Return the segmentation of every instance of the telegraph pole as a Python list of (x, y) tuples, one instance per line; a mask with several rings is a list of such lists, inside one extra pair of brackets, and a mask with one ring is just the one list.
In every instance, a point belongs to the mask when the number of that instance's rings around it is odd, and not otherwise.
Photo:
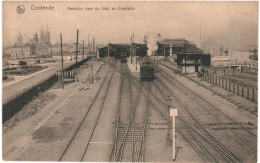
[(90, 52), (90, 50), (89, 45), (90, 47), (89, 40), (89, 33), (88, 36), (88, 56)]
[(90, 44), (89, 50), (91, 57), (92, 55), (92, 47), (93, 43), (91, 41)]
[(185, 75), (186, 73), (186, 59), (187, 59), (185, 51), (186, 40), (185, 39), (184, 47), (184, 51), (185, 63)]
[(137, 54), (136, 56), (137, 52), (136, 52), (139, 47), (136, 47), (135, 52), (135, 54), (136, 58), (135, 56), (136, 60), (136, 71), (137, 69)]
[(165, 43), (164, 46), (164, 57), (166, 61), (166, 57), (165, 48)]
[(99, 45), (97, 45), (96, 49), (97, 61), (99, 61)]
[(83, 60), (84, 58), (84, 39), (83, 41)]
[[(133, 45), (135, 42), (135, 33), (133, 31)], [(135, 50), (136, 50), (134, 45), (133, 47), (133, 55), (135, 56), (136, 55)]]
[(133, 51), (132, 47), (133, 39), (131, 34), (130, 43), (130, 47), (131, 45), (130, 49), (131, 61), (131, 65), (133, 61), (132, 56)]
[[(95, 55), (95, 41), (93, 37), (93, 55)], [(93, 57), (93, 56), (92, 55), (92, 57)]]
[(52, 55), (53, 53), (52, 48), (52, 44), (51, 47), (51, 58), (52, 60)]
[(63, 63), (63, 59), (62, 46), (62, 34), (60, 34), (61, 48), (61, 55), (62, 69), (62, 86), (64, 90), (64, 76)]
[[(136, 47), (133, 46), (133, 55), (135, 55), (135, 49), (134, 48)], [(133, 33), (133, 43), (134, 45), (134, 31)]]
[(110, 62), (110, 49), (109, 44), (111, 43), (108, 43), (108, 59)]
[(76, 62), (77, 64), (78, 51), (78, 38), (79, 30), (77, 28), (77, 36), (76, 49)]
[(92, 78), (91, 80), (93, 84), (93, 56), (95, 44), (94, 37), (93, 39), (93, 45), (92, 43), (93, 47), (93, 53), (91, 55), (91, 62), (92, 60), (91, 68), (91, 72), (92, 76), (91, 74)]

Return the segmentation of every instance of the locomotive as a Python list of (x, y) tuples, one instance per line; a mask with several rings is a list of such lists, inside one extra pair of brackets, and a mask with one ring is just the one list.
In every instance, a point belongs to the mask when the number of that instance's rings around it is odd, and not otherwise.
[(154, 66), (152, 61), (148, 57), (144, 57), (140, 65), (140, 77), (142, 81), (149, 81), (154, 80)]
[(127, 58), (126, 53), (121, 53), (120, 59), (122, 64), (123, 63), (127, 62)]

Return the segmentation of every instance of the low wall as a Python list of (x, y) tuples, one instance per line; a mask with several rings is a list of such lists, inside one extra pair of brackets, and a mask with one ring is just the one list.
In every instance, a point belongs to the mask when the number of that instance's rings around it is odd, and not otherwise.
[[(55, 72), (54, 74), (30, 87), (23, 90), (3, 104), (2, 109), (2, 121), (3, 123), (8, 120), (14, 115), (18, 112), (40, 92), (46, 91), (48, 89), (58, 81), (58, 78)], [(74, 69), (78, 67), (85, 62), (91, 58), (87, 58), (85, 59), (80, 61), (64, 69), (66, 71)]]

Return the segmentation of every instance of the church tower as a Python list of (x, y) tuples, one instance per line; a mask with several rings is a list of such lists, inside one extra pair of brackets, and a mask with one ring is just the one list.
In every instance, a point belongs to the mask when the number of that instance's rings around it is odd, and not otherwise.
[(35, 45), (39, 44), (38, 43), (38, 36), (37, 31), (33, 38), (34, 44)]
[(41, 25), (41, 30), (40, 39), (40, 43), (43, 44), (45, 43), (45, 38), (43, 28)]
[(22, 41), (22, 36), (20, 32), (19, 33), (17, 37), (16, 47), (17, 46), (18, 47), (22, 47), (23, 46)]
[(49, 34), (48, 24), (47, 27), (45, 35), (45, 43), (48, 45), (50, 45), (50, 32)]

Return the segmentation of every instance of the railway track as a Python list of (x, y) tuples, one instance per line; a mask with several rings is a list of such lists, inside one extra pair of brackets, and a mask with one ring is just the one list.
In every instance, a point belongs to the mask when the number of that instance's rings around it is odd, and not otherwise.
[[(217, 91), (216, 91), (210, 87), (207, 86), (199, 82), (188, 76), (184, 74), (181, 74), (183, 76), (197, 84), (212, 92), (217, 95), (227, 100), (238, 107), (241, 107), (246, 111), (256, 116), (258, 116), (257, 111), (256, 113), (255, 109), (252, 109), (244, 106), (238, 102), (234, 100), (233, 100), (227, 96)], [(175, 72), (180, 74), (180, 72), (180, 71), (173, 68), (160, 62), (156, 62), (163, 66)], [(171, 64), (174, 64), (170, 61), (167, 61)]]
[[(168, 113), (167, 113), (166, 109), (168, 109), (168, 107), (165, 100), (161, 100), (157, 97), (151, 91), (152, 98), (149, 102), (153, 109), (160, 114), (163, 119), (164, 117), (165, 122), (167, 122)], [(176, 131), (182, 135), (183, 137), (195, 150), (196, 151), (200, 154), (202, 159), (206, 162), (209, 162), (205, 156), (204, 157), (205, 149), (207, 152), (207, 148), (206, 150), (205, 147), (203, 152), (197, 145), (199, 142), (196, 140), (192, 140), (185, 134), (188, 134), (183, 132), (178, 128), (176, 128)], [(162, 94), (162, 97), (164, 97), (164, 94)], [(170, 119), (170, 123), (172, 124), (172, 122)], [(160, 90), (158, 90), (160, 93), (161, 94)], [(162, 109), (163, 107), (165, 109)], [(160, 107), (161, 109), (159, 109)], [(213, 161), (209, 161), (211, 162)]]
[[(113, 75), (114, 73), (114, 69), (110, 66), (108, 71), (104, 79), (99, 88), (97, 93), (87, 111), (80, 122), (78, 126), (74, 132), (66, 145), (64, 150), (60, 156), (58, 161), (83, 161), (90, 142), (95, 130), (98, 121), (103, 108)], [(116, 62), (112, 63), (116, 65)], [(98, 113), (97, 109), (99, 109)]]
[[(155, 108), (166, 121), (167, 121), (167, 112), (166, 115), (164, 111), (158, 109), (158, 107), (155, 107), (158, 103), (151, 101), (156, 101), (163, 106), (166, 110), (168, 106), (165, 104), (165, 100), (164, 102), (154, 95), (158, 93), (153, 93), (153, 92), (147, 89), (144, 88), (146, 87), (143, 87), (141, 80), (131, 75), (127, 75), (121, 71), (121, 69), (115, 66), (112, 67), (117, 70), (119, 72), (125, 77), (130, 80), (141, 90), (147, 93), (151, 96), (152, 96), (152, 100), (150, 96), (149, 100), (149, 104), (153, 106), (153, 108)], [(208, 159), (203, 156), (203, 151), (202, 151), (189, 139), (183, 135), (184, 137), (201, 156), (205, 161), (206, 163)], [(184, 134), (180, 131), (177, 127), (177, 131), (181, 134)], [(103, 61), (106, 63), (108, 63), (109, 62)], [(161, 91), (160, 89), (159, 92)], [(149, 87), (150, 89), (150, 86)], [(160, 107), (161, 109), (161, 106)]]
[[(198, 105), (203, 109), (209, 114), (215, 118), (219, 123), (229, 130), (234, 134), (253, 150), (256, 152), (256, 147), (253, 147), (253, 145), (251, 145), (245, 140), (249, 137), (256, 140), (257, 139), (257, 135), (249, 130), (249, 129), (219, 109), (206, 100), (199, 94), (186, 87), (186, 86), (173, 77), (169, 79), (170, 78), (166, 76), (168, 76), (171, 74), (164, 72), (161, 73), (163, 77), (163, 78), (167, 78), (172, 81), (175, 86), (179, 89), (187, 96), (191, 99)], [(243, 131), (244, 133), (239, 134), (235, 131), (226, 125), (228, 123), (235, 125), (235, 127), (233, 126), (231, 127), (237, 129), (242, 129), (242, 133)], [(240, 134), (245, 135), (243, 139), (240, 135), (242, 135)], [(256, 141), (252, 144), (256, 145)]]
[[(198, 82), (190, 77), (185, 75), (183, 75), (183, 76), (197, 84), (210, 91), (215, 94), (216, 94), (232, 103), (236, 105), (237, 106), (239, 105), (236, 103), (233, 102), (235, 101), (230, 101), (230, 98), (228, 98), (223, 95), (219, 93), (214, 90), (210, 89), (212, 88), (207, 87), (199, 82)], [(240, 123), (233, 119), (229, 116), (217, 108), (215, 106), (215, 110), (216, 109), (230, 119), (240, 126), (244, 129), (251, 133), (252, 135), (257, 136), (257, 135), (249, 130)], [(176, 72), (175, 68), (174, 70), (173, 68), (161, 63), (159, 63), (159, 64), (172, 71)], [(193, 90), (193, 94), (194, 92), (198, 97), (199, 95), (199, 98), (203, 99), (200, 95), (196, 94)], [(176, 81), (179, 83), (181, 82)], [(170, 63), (172, 64), (173, 63), (169, 62)], [(248, 111), (247, 109), (246, 111)]]
[[(122, 74), (124, 74), (125, 77), (129, 79), (138, 86), (139, 84), (139, 89), (141, 89), (152, 96), (153, 100), (151, 101), (150, 98), (149, 100), (149, 104), (154, 105), (152, 106), (156, 106), (157, 103), (153, 102), (151, 102), (153, 101), (157, 101), (158, 103), (158, 100), (160, 104), (162, 104), (167, 110), (167, 105), (155, 96), (156, 93), (150, 92), (151, 91), (145, 88), (146, 87), (141, 87), (141, 85), (142, 85), (140, 80), (135, 77), (131, 75), (125, 75), (119, 68), (115, 67), (114, 68)], [(190, 139), (188, 139), (183, 135), (186, 140), (190, 143), (201, 156), (205, 161), (206, 162), (207, 162), (207, 158), (204, 157), (206, 156), (203, 156), (203, 155), (205, 151), (200, 151), (202, 150), (198, 148), (194, 143), (195, 142), (190, 141)], [(165, 118), (166, 122), (167, 120), (167, 113), (166, 115), (160, 110), (155, 107), (154, 107), (156, 110), (157, 111), (161, 114), (161, 116)], [(177, 131), (181, 134), (183, 134), (183, 132), (181, 132), (177, 127)], [(210, 161), (212, 161), (211, 159)], [(150, 89), (150, 86), (149, 87)]]
[[(195, 92), (186, 87), (184, 84), (178, 81), (168, 73), (166, 75), (164, 72), (160, 72), (160, 77), (158, 81), (156, 79), (157, 83), (159, 81), (161, 85), (166, 86), (168, 85), (168, 88), (164, 90), (170, 90), (172, 94), (173, 96), (184, 97), (186, 96), (190, 99), (187, 101), (194, 101), (195, 109), (193, 109), (193, 114), (199, 119), (200, 115), (196, 113), (201, 113), (201, 115), (204, 110), (204, 114), (210, 115), (210, 117), (213, 117), (216, 122), (217, 122), (230, 132), (231, 136), (233, 134), (232, 138), (230, 139), (236, 139), (236, 144), (230, 142), (230, 145), (226, 143), (227, 147), (233, 152), (237, 153), (239, 156), (245, 158), (242, 160), (246, 160), (252, 157), (256, 159), (256, 142), (257, 138), (255, 134), (245, 127), (240, 123), (233, 119), (231, 117), (224, 113), (220, 110), (204, 99)], [(222, 139), (223, 135), (219, 135), (215, 134), (216, 138), (220, 140)], [(184, 104), (185, 106), (185, 102), (179, 99), (179, 102)], [(163, 82), (160, 80), (168, 80), (167, 82)], [(174, 89), (170, 89), (170, 84), (173, 88), (174, 85)], [(244, 153), (250, 154), (246, 157)], [(232, 124), (234, 126), (228, 126), (228, 124)], [(176, 90), (180, 90), (178, 92), (174, 91)], [(157, 78), (158, 80), (158, 76), (157, 74)], [(220, 131), (216, 131), (216, 133), (218, 132)]]
[[(140, 94), (140, 92), (139, 91), (134, 105), (133, 103), (132, 105), (132, 96), (131, 83), (123, 76), (128, 73), (125, 64), (121, 64), (121, 65), (120, 69), (123, 74), (121, 77), (120, 87), (120, 91), (121, 95), (118, 105), (117, 114), (116, 126), (113, 143), (110, 154), (109, 159), (109, 161), (120, 161), (124, 160), (131, 161), (133, 158), (134, 151), (133, 147), (134, 139), (133, 135), (134, 133), (134, 121), (133, 117), (135, 113), (136, 106), (138, 102)], [(126, 152), (124, 151), (127, 150)]]
[[(145, 82), (143, 86), (147, 88), (145, 89), (149, 91), (145, 94), (144, 93), (146, 105), (145, 106), (145, 115), (143, 119), (144, 119), (143, 121), (143, 125), (141, 127), (141, 139), (139, 143), (139, 151), (137, 148), (136, 153), (137, 151), (136, 156), (136, 157), (134, 161), (137, 162), (142, 161), (140, 162), (144, 162), (145, 158), (145, 140), (147, 124), (149, 112), (150, 105), (149, 107), (150, 101), (149, 95), (150, 91), (150, 84), (149, 82)], [(136, 141), (136, 145), (138, 148), (138, 144)]]
[[(199, 122), (197, 118), (186, 108), (185, 110), (187, 113), (185, 114), (190, 116), (186, 117), (182, 117), (181, 114), (178, 118), (178, 123), (180, 124), (176, 129), (192, 146), (201, 156), (204, 160), (206, 162), (242, 162), (244, 161), (231, 151), (224, 145), (208, 130), (207, 130), (203, 124)], [(161, 92), (164, 97), (166, 92), (172, 94), (169, 90), (163, 83), (159, 85), (163, 88), (158, 89), (156, 93), (150, 92), (150, 104), (156, 106), (160, 105), (159, 108), (165, 108), (164, 110), (156, 109), (166, 120), (167, 116), (167, 111), (166, 113), (167, 106), (165, 100), (159, 99), (163, 97), (158, 97), (158, 92)], [(132, 81), (132, 83), (135, 83), (137, 87), (147, 93), (148, 91), (145, 87), (141, 87), (140, 80), (134, 77), (130, 74), (124, 75), (124, 76)], [(124, 73), (116, 67), (113, 67), (122, 74)], [(153, 108), (158, 108), (157, 106)], [(166, 90), (163, 92), (162, 90)]]
[[(141, 89), (137, 89), (138, 91), (137, 95), (134, 96), (132, 93), (132, 85), (130, 81), (125, 75), (129, 76), (129, 71), (126, 64), (125, 64), (119, 68), (114, 67), (121, 70), (120, 71), (122, 74), (120, 85), (120, 94), (121, 96), (119, 100), (118, 105), (116, 123), (114, 136), (108, 161), (128, 161), (135, 162), (144, 160), (144, 153), (145, 131), (146, 126), (149, 104), (146, 100), (146, 110), (141, 113), (140, 111), (143, 107), (140, 102), (141, 96), (146, 96), (147, 100), (147, 95), (141, 94)], [(125, 108), (129, 108), (130, 112), (128, 114), (128, 118), (125, 118), (125, 115), (127, 115)], [(141, 127), (139, 124), (141, 118), (143, 120), (143, 124)], [(129, 97), (124, 96), (124, 93), (128, 93)], [(130, 105), (126, 103), (128, 99), (130, 101)], [(144, 114), (144, 118), (138, 116)], [(143, 87), (143, 84), (140, 86)], [(131, 98), (134, 97), (134, 99)], [(135, 114), (138, 113), (138, 115)]]
[[(199, 94), (191, 90), (184, 85), (173, 77), (169, 79), (167, 76), (169, 76), (169, 73), (165, 75), (163, 71), (161, 74), (163, 78), (166, 78), (171, 81), (176, 87), (178, 89), (182, 92), (193, 101), (201, 108), (205, 111), (211, 116), (214, 117), (217, 122), (230, 131), (254, 151), (256, 152), (256, 147), (253, 147), (253, 145), (256, 145), (256, 142), (247, 143), (251, 141), (250, 140), (245, 140), (249, 138), (253, 139), (257, 140), (257, 135), (249, 130), (248, 128), (244, 126), (239, 122), (235, 120), (213, 105), (206, 100), (202, 98)], [(233, 129), (227, 125), (228, 123), (233, 125), (232, 127)], [(241, 130), (235, 131), (234, 128), (235, 129), (243, 129)], [(244, 135), (245, 136), (240, 136), (240, 135)]]
[[(117, 154), (116, 155), (115, 161), (120, 161), (124, 160), (131, 161), (133, 160), (134, 150), (134, 136), (133, 138), (134, 130), (134, 117), (136, 109), (136, 107), (139, 101), (140, 92), (139, 91), (137, 97), (135, 100), (135, 104), (132, 104), (132, 94), (131, 85), (130, 81), (129, 81), (124, 78), (123, 83), (124, 85), (125, 83), (125, 88), (123, 92), (127, 94), (129, 93), (129, 96), (125, 99), (126, 101), (121, 102), (121, 108), (119, 114), (120, 125), (119, 132), (120, 142), (118, 146), (118, 150), (113, 152)], [(123, 71), (126, 75), (128, 72), (125, 63)], [(129, 106), (125, 106), (126, 102), (129, 101)], [(128, 116), (129, 118), (125, 117)]]
[[(119, 128), (120, 112), (121, 100), (122, 96), (123, 84), (124, 76), (121, 76), (120, 84), (119, 99), (118, 103), (117, 104), (116, 122), (115, 125), (116, 125), (115, 127), (115, 131), (113, 141), (111, 148), (111, 149), (108, 161), (109, 163), (112, 159), (115, 160), (116, 160), (116, 152), (114, 151), (117, 151), (117, 144), (118, 136)], [(122, 69), (122, 66), (121, 67)]]
[[(176, 123), (178, 124), (176, 128), (179, 133), (184, 136), (185, 139), (194, 147), (196, 151), (198, 151), (206, 162), (243, 162), (243, 161), (223, 145), (217, 138), (213, 136), (213, 134), (208, 131), (203, 124), (199, 122), (197, 118), (190, 112), (188, 108), (182, 105), (180, 101), (179, 102), (182, 106), (182, 108), (178, 108), (179, 111)], [(157, 88), (157, 91), (163, 96), (161, 97), (166, 97), (166, 93), (164, 92), (167, 92), (173, 96), (176, 101), (180, 100), (170, 92), (170, 89), (161, 83), (159, 87), (158, 83), (153, 85)], [(163, 105), (167, 108), (167, 105), (165, 104), (157, 96), (157, 100)], [(162, 114), (163, 116), (167, 115), (167, 110), (165, 109)]]

